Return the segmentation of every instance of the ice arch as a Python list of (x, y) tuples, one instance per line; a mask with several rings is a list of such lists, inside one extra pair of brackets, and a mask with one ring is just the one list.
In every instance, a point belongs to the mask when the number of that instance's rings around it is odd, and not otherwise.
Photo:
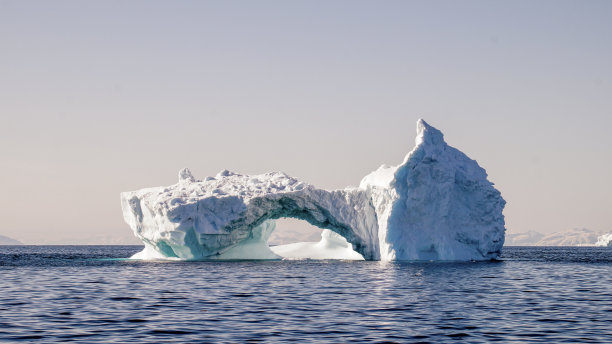
[(168, 187), (149, 188), (120, 194), (124, 217), (134, 232), (145, 244), (145, 250), (136, 257), (172, 257), (186, 259), (262, 259), (279, 258), (268, 247), (266, 241), (274, 227), (274, 220), (283, 217), (302, 219), (316, 226), (327, 229), (346, 239), (358, 253), (368, 260), (471, 260), (493, 259), (499, 256), (504, 240), (504, 218), (502, 213), (505, 203), (500, 194), (487, 179), (487, 174), (477, 163), (458, 150), (447, 145), (440, 131), (419, 120), (415, 147), (398, 166), (383, 166), (364, 178), (359, 187), (331, 191), (323, 190), (279, 172), (256, 175), (243, 175), (224, 170), (215, 176), (199, 181), (186, 169), (179, 171), (179, 183)]
[[(196, 181), (186, 169), (180, 172), (179, 183), (172, 187), (146, 189), (130, 193), (123, 193), (122, 202), (126, 220), (151, 251), (157, 251), (163, 256), (191, 259), (222, 256), (225, 252), (244, 242), (252, 246), (257, 241), (266, 242), (274, 228), (274, 219), (293, 218), (304, 220), (315, 226), (333, 231), (346, 239), (365, 259), (378, 259), (378, 238), (376, 234), (376, 216), (367, 193), (362, 190), (344, 190), (330, 191), (319, 189), (279, 172), (250, 176), (224, 171), (203, 181)], [(244, 257), (273, 258), (268, 252), (250, 252)], [(232, 258), (238, 258), (237, 254), (231, 254)]]

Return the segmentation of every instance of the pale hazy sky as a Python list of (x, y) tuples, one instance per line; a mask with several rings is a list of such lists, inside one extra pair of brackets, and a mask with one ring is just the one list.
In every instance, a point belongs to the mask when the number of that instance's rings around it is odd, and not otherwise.
[(244, 174), (281, 170), (321, 187), (336, 188), (358, 184), (362, 177), (383, 163), (398, 164), (413, 146), (416, 120), (421, 116), (445, 133), (446, 141), (482, 164), (507, 201), (506, 221), (509, 232), (532, 230), (550, 232), (580, 227), (612, 232), (612, 134), (612, 1), (99, 1), (18, 1), (0, 1), (0, 233), (29, 243), (72, 242), (104, 237), (129, 238), (132, 232), (122, 219), (119, 197), (121, 191), (176, 183), (178, 169), (189, 166), (199, 179), (227, 168)]

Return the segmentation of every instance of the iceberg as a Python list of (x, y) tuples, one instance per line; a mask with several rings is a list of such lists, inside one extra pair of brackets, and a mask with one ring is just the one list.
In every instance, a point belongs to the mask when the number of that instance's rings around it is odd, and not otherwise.
[(612, 233), (608, 233), (600, 236), (599, 236), (597, 241), (594, 246), (612, 247)]
[[(385, 165), (363, 178), (359, 186), (336, 190), (323, 190), (279, 171), (256, 175), (246, 175), (224, 170), (213, 177), (197, 180), (188, 169), (180, 170), (178, 184), (120, 193), (124, 219), (144, 245), (146, 249), (132, 257), (142, 259), (270, 259), (291, 258), (390, 260), (487, 260), (499, 258), (504, 241), (505, 227), (503, 212), (505, 201), (487, 178), (485, 170), (464, 154), (446, 143), (442, 133), (422, 120), (418, 120), (416, 144), (400, 165), (394, 166)], [(267, 243), (278, 218), (297, 218), (324, 229), (320, 243), (299, 243), (270, 247)]]
[(363, 256), (353, 250), (352, 245), (345, 240), (342, 236), (330, 230), (326, 229), (321, 233), (321, 240), (318, 242), (301, 242), (290, 244), (274, 246), (270, 249), (279, 256), (288, 259), (331, 259), (354, 260), (364, 260)]

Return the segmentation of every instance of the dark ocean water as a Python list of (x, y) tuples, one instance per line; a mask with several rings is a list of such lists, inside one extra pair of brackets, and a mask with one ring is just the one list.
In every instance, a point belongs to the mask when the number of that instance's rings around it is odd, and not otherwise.
[(503, 260), (491, 262), (443, 263), (310, 261), (162, 262), (141, 262), (122, 259), (140, 250), (139, 246), (0, 246), (0, 342), (82, 342), (87, 343), (166, 342), (231, 343), (254, 342), (339, 343), (356, 342), (471, 342), (612, 343), (612, 248), (541, 248), (513, 247), (505, 248)]

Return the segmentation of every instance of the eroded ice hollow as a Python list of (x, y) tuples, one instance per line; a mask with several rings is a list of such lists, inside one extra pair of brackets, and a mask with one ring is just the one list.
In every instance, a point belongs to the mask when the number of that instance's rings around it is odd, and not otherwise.
[[(121, 193), (121, 203), (125, 220), (145, 245), (145, 249), (133, 257), (143, 259), (173, 258), (184, 259), (262, 259), (301, 258), (388, 260), (487, 260), (497, 258), (501, 253), (505, 232), (503, 210), (505, 203), (500, 193), (487, 178), (485, 170), (460, 151), (447, 145), (441, 132), (420, 119), (417, 123), (416, 146), (397, 167), (384, 165), (362, 179), (359, 187), (328, 191), (293, 178), (279, 171), (258, 175), (242, 175), (225, 170), (214, 176), (197, 181), (188, 169), (180, 170), (178, 183), (167, 187), (156, 187)], [(298, 243), (270, 248), (267, 242), (278, 218), (297, 218), (324, 229), (320, 243)]]

